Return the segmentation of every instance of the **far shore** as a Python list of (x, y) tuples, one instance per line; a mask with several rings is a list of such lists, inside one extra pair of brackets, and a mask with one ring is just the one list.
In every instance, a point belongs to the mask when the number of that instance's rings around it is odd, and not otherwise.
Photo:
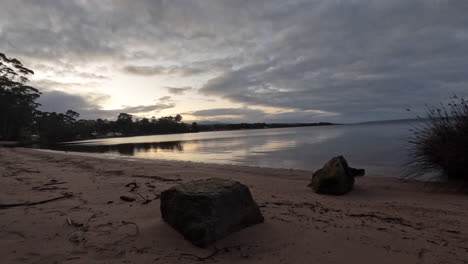
[[(304, 170), (261, 168), (254, 167), (162, 160), (117, 159), (108, 156), (58, 152), (19, 148), (4, 148), (0, 148), (0, 255), (3, 263), (257, 263), (468, 263), (468, 196), (442, 184), (407, 181), (391, 178), (364, 177), (357, 178), (354, 190), (344, 196), (329, 196), (316, 194), (308, 186), (312, 172)], [(249, 187), (265, 218), (265, 222), (233, 234), (204, 249), (197, 248), (185, 240), (162, 220), (159, 209), (159, 192), (179, 183), (210, 177), (228, 178), (242, 182)], [(122, 201), (119, 196), (135, 197), (135, 202)], [(135, 183), (138, 187), (132, 191), (128, 183)]]

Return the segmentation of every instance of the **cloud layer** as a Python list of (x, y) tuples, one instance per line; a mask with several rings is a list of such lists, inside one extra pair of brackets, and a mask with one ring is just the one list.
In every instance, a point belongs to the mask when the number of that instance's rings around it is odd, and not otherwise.
[(64, 92), (51, 90), (53, 91), (45, 91), (39, 99), (38, 101), (41, 105), (38, 110), (49, 112), (59, 112), (63, 113), (68, 110), (79, 109), (80, 118), (91, 119), (116, 119), (120, 113), (126, 113), (138, 115), (140, 113), (151, 113), (151, 115), (155, 115), (162, 110), (166, 109), (173, 108), (174, 104), (170, 97), (159, 98), (155, 104), (151, 105), (127, 106), (123, 106), (122, 108), (109, 110), (102, 109), (99, 105), (100, 102), (107, 99), (107, 96), (93, 94), (83, 95), (71, 94)]
[[(251, 122), (273, 120), (270, 114), (252, 110), (252, 106), (279, 107), (290, 110), (277, 116), (275, 120), (294, 121), (299, 117), (307, 122), (318, 121), (328, 118), (332, 121), (346, 122), (409, 117), (406, 108), (423, 109), (425, 103), (436, 103), (455, 93), (468, 97), (468, 1), (452, 0), (361, 0), (221, 1), (217, 0), (99, 1), (5, 0), (0, 11), (0, 50), (37, 65), (46, 65), (58, 69), (45, 78), (52, 83), (54, 76), (72, 75), (79, 79), (78, 83), (98, 83), (111, 77), (107, 71), (92, 72), (81, 70), (91, 65), (105, 67), (120, 74), (145, 78), (160, 76), (176, 81), (179, 85), (161, 84), (160, 89), (170, 94), (182, 96), (188, 91), (197, 92), (212, 99), (228, 101), (242, 106), (229, 112), (239, 111)], [(87, 97), (78, 96), (75, 101), (78, 113), (94, 103)], [(204, 111), (192, 111), (195, 116), (206, 117), (208, 112), (222, 119), (218, 107)], [(62, 102), (49, 96), (42, 102), (58, 107)], [(145, 107), (135, 107), (132, 111), (147, 111)], [(108, 94), (112, 94), (113, 87), (109, 87)], [(325, 116), (319, 113), (334, 113)]]

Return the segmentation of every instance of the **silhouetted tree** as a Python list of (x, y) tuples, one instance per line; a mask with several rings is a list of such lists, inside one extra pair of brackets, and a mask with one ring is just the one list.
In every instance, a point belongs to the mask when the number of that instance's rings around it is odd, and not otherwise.
[(191, 126), (191, 132), (199, 132), (199, 128), (197, 122), (193, 122)]
[(133, 126), (132, 115), (125, 113), (120, 113), (115, 124), (116, 129), (117, 131), (115, 132), (120, 132), (126, 135), (128, 135), (132, 133), (133, 131)]
[(179, 114), (177, 114), (174, 119), (177, 123), (181, 122), (182, 118), (183, 117)]
[(31, 132), (34, 117), (37, 112), (36, 109), (39, 105), (35, 100), (40, 96), (40, 92), (36, 89), (25, 84), (30, 80), (27, 78), (35, 72), (23, 66), (19, 60), (7, 58), (5, 54), (0, 53), (0, 139), (14, 140), (21, 139), (26, 133)]
[(72, 110), (67, 110), (65, 114), (69, 119), (69, 121), (73, 122), (77, 120), (76, 119), (80, 116), (80, 114)]
[(152, 125), (147, 118), (143, 118), (142, 120), (137, 123), (137, 131), (139, 131), (139, 133), (147, 134), (151, 134), (152, 129)]

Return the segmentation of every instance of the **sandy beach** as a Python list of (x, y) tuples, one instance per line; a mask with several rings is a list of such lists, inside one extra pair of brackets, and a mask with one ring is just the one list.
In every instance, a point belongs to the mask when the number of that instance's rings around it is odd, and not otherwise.
[[(307, 185), (310, 181), (311, 171), (276, 169), (158, 160), (128, 160), (17, 148), (0, 148), (0, 249), (1, 263), (255, 263), (468, 263), (468, 196), (445, 187), (419, 182), (405, 182), (392, 178), (377, 178), (370, 175), (357, 179), (354, 191), (344, 196), (328, 196), (315, 194)], [(160, 192), (178, 183), (210, 177), (228, 178), (242, 182), (249, 187), (265, 218), (265, 222), (232, 234), (204, 250), (193, 246), (161, 219), (158, 200)], [(119, 196), (135, 197), (135, 202), (122, 201)]]

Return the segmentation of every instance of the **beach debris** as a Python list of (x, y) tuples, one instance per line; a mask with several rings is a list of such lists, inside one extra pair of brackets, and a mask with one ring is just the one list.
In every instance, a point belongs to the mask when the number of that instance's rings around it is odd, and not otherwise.
[(131, 182), (125, 185), (127, 187), (131, 187), (130, 193), (131, 192), (132, 192), (138, 188), (139, 188), (138, 184), (135, 182)]
[(146, 182), (145, 185), (149, 188), (154, 189), (157, 187), (149, 182)]
[[(134, 193), (141, 197), (144, 201), (143, 200), (142, 204), (147, 204), (151, 202), (152, 200), (153, 199), (148, 199), (139, 193), (134, 191), (137, 190), (140, 186), (135, 182), (131, 182), (125, 185), (127, 187), (131, 187), (131, 188), (129, 192), (133, 192)], [(131, 202), (135, 201), (135, 199), (127, 196), (122, 196), (119, 198), (125, 201)]]
[(355, 177), (361, 177), (365, 175), (365, 169), (360, 169), (349, 167), (349, 170), (351, 174)]
[(139, 193), (135, 193), (138, 195), (145, 201), (141, 203), (143, 204), (147, 204), (151, 202), (153, 200), (149, 199), (148, 199), (143, 196)]
[(83, 228), (84, 224), (78, 223), (73, 221), (68, 217), (67, 216), (67, 221), (69, 225), (81, 228), (82, 226)]
[(36, 205), (43, 204), (50, 202), (73, 197), (73, 193), (64, 193), (63, 195), (58, 197), (40, 201), (34, 202), (15, 203), (13, 204), (0, 204), (0, 209), (6, 209), (15, 207), (28, 206), (32, 206)]
[(170, 225), (181, 233), (184, 237), (195, 245), (201, 247), (205, 247), (214, 242), (232, 233), (240, 230), (249, 226), (263, 222), (264, 220), (259, 208), (253, 199), (248, 187), (236, 181), (216, 178), (197, 180), (177, 185), (161, 193), (161, 203), (160, 208), (163, 219)]
[(178, 182), (183, 180), (179, 178), (174, 179), (168, 178), (167, 178), (159, 176), (153, 176), (141, 175), (135, 174), (131, 176), (133, 177), (140, 178), (144, 178), (151, 179), (163, 182)]
[(120, 199), (127, 202), (132, 202), (136, 200), (135, 198), (127, 196), (120, 196)]
[(66, 184), (66, 182), (60, 182), (54, 179), (53, 179), (48, 182), (43, 184), (42, 186), (38, 186), (32, 187), (32, 190), (39, 191), (46, 191), (61, 190), (65, 190), (68, 188), (65, 188), (57, 186), (55, 185), (59, 185)]
[(357, 169), (349, 167), (347, 162), (343, 156), (337, 156), (328, 161), (322, 168), (318, 170), (313, 174), (311, 183), (308, 186), (314, 189), (315, 192), (323, 194), (341, 195), (347, 193), (352, 190), (354, 183), (354, 177), (358, 176), (362, 176), (366, 173), (364, 169)]

